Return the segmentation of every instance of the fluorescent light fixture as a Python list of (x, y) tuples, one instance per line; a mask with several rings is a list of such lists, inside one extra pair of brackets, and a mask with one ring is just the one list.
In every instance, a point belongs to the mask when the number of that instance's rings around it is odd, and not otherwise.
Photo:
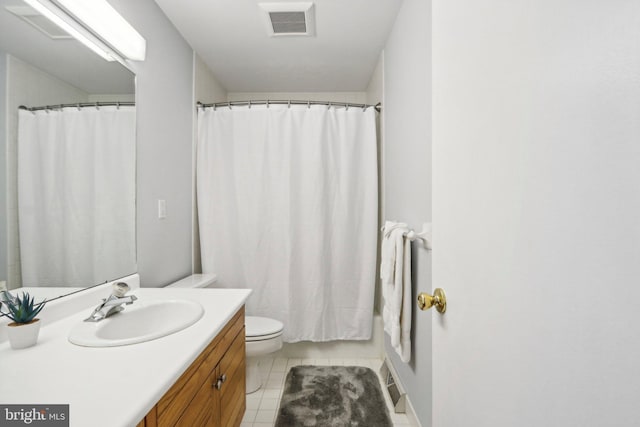
[(146, 51), (146, 40), (108, 3), (104, 0), (23, 0), (28, 4), (58, 25), (79, 41), (102, 57), (109, 61), (117, 60), (122, 63), (126, 59), (141, 61), (145, 59)]
[(73, 37), (59, 26), (54, 23), (32, 7), (27, 5), (10, 5), (5, 7), (5, 9), (37, 29), (48, 37), (54, 40), (69, 39), (73, 39)]

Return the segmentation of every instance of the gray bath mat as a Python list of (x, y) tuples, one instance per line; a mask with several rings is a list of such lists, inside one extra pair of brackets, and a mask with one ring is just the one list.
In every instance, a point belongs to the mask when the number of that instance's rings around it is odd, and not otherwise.
[(351, 366), (295, 366), (288, 373), (275, 427), (393, 427), (376, 374), (370, 368)]

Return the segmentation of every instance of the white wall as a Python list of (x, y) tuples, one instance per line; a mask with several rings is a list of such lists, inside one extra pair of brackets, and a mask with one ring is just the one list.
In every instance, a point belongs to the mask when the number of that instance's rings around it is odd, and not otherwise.
[(262, 100), (307, 100), (329, 102), (338, 102), (362, 104), (366, 102), (366, 92), (229, 92), (227, 101)]
[[(137, 133), (137, 218), (138, 270), (143, 286), (162, 286), (192, 273), (192, 165), (193, 119), (195, 104), (193, 89), (193, 51), (162, 12), (153, 0), (128, 1), (124, 0), (109, 1), (147, 40), (147, 57), (145, 61), (131, 64), (136, 76)], [(158, 199), (166, 200), (167, 219), (157, 219)]]
[[(383, 134), (382, 125), (384, 121), (384, 108), (376, 116), (377, 153), (378, 175), (379, 203), (378, 208), (378, 229), (381, 228), (384, 222), (384, 209), (383, 211), (384, 197), (383, 152)], [(384, 105), (384, 54), (381, 54), (367, 87), (365, 102), (370, 105), (375, 105), (379, 103)], [(375, 295), (374, 308), (377, 313), (382, 313), (381, 283), (379, 277), (381, 246), (381, 239), (378, 237), (376, 275), (376, 290)]]
[(227, 91), (219, 82), (216, 77), (200, 57), (200, 56), (194, 53), (194, 96), (197, 102), (206, 103), (204, 104), (227, 101)]
[(450, 303), (447, 314), (434, 323), (433, 425), (437, 427), (632, 426), (640, 421), (640, 325), (638, 314), (640, 288), (640, 2), (633, 0), (588, 1), (574, 0), (485, 0), (434, 1), (433, 16), (434, 284), (444, 287)]
[(88, 101), (91, 102), (135, 102), (135, 93), (129, 94), (89, 94)]
[(33, 107), (53, 104), (87, 102), (89, 94), (11, 55), (7, 55), (6, 60), (7, 81), (6, 88), (6, 134), (7, 148), (6, 152), (7, 160), (6, 190), (7, 204), (7, 245), (2, 247), (8, 249), (7, 260), (7, 277), (9, 288), (15, 288), (21, 286), (20, 251), (18, 217), (17, 168), (18, 109), (21, 105)]
[(383, 102), (384, 92), (384, 53), (381, 53), (377, 64), (370, 78), (366, 91), (366, 96), (365, 100), (367, 104), (375, 104)]
[[(420, 231), (423, 223), (431, 221), (431, 33), (430, 24), (431, 2), (424, 0), (404, 0), (393, 29), (384, 50), (384, 89), (383, 118), (384, 151), (383, 162), (384, 186), (384, 218), (408, 223), (415, 230)], [(412, 321), (412, 361), (408, 364), (403, 363), (390, 345), (385, 334), (385, 349), (406, 389), (420, 423), (425, 427), (431, 425), (431, 326), (431, 312), (416, 312), (417, 308), (414, 303)], [(431, 253), (413, 244), (413, 296), (423, 291), (431, 292)]]

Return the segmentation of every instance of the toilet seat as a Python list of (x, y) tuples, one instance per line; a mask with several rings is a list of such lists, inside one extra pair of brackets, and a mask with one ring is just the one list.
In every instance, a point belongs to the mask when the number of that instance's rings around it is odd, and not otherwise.
[(246, 366), (246, 393), (252, 393), (259, 389), (262, 385), (262, 380), (259, 368), (259, 359), (267, 355), (279, 351), (283, 345), (282, 337), (284, 326), (282, 322), (269, 318), (253, 316), (245, 316)]
[(267, 340), (279, 337), (282, 333), (284, 327), (283, 323), (277, 320), (269, 318), (253, 316), (245, 316), (245, 334), (247, 342), (260, 341)]

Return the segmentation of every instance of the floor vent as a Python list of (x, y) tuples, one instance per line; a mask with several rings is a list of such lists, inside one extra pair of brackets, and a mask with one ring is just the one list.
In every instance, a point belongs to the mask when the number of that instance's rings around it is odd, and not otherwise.
[(395, 413), (406, 413), (406, 394), (400, 383), (396, 382), (397, 374), (389, 361), (386, 357), (380, 369), (380, 375), (383, 380), (385, 389), (392, 401)]
[(291, 3), (278, 2), (274, 3), (259, 3), (260, 8), (264, 11), (264, 15), (267, 32), (271, 36), (310, 36), (315, 35), (315, 29), (314, 6), (313, 2), (293, 2)]

